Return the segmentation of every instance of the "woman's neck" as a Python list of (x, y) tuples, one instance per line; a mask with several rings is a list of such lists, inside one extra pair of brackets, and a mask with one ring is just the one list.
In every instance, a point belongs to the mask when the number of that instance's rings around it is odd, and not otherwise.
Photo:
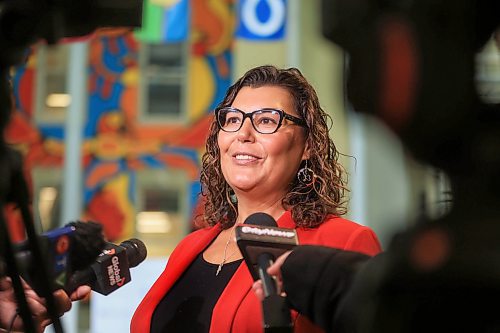
[(254, 213), (260, 212), (268, 214), (276, 220), (278, 220), (285, 211), (286, 210), (282, 205), (282, 198), (266, 201), (262, 201), (246, 200), (245, 197), (238, 197), (238, 216), (236, 224), (243, 224), (247, 218), (249, 216)]

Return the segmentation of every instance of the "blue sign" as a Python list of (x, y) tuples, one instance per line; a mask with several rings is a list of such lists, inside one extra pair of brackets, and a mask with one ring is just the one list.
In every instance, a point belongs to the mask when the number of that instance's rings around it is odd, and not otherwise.
[(285, 35), (286, 18), (287, 10), (287, 0), (240, 0), (238, 10), (238, 28), (236, 33), (237, 37), (253, 40), (276, 40), (283, 39)]

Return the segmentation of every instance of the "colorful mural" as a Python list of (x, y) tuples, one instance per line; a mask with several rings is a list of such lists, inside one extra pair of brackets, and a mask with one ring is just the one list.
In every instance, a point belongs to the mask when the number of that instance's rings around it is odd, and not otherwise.
[[(195, 209), (200, 188), (198, 180), (201, 155), (213, 108), (222, 98), (231, 81), (231, 48), (234, 29), (233, 0), (191, 0), (189, 9), (185, 0), (173, 1), (152, 1), (157, 6), (169, 7), (180, 3), (184, 7), (184, 21), (190, 22), (189, 37), (191, 47), (188, 62), (187, 111), (190, 124), (184, 126), (168, 124), (145, 125), (138, 122), (138, 79), (141, 74), (138, 62), (141, 35), (124, 30), (103, 31), (95, 34), (90, 41), (89, 66), (89, 89), (88, 112), (85, 125), (83, 151), (84, 183), (84, 218), (102, 222), (106, 235), (111, 241), (130, 237), (133, 231), (136, 212), (135, 205), (136, 180), (135, 175), (138, 170), (175, 168), (186, 171), (190, 182), (190, 208)], [(63, 141), (65, 136), (63, 124), (51, 125), (38, 124), (34, 122), (32, 106), (36, 57), (31, 57), (27, 65), (15, 71), (13, 80), (16, 108), (6, 137), (24, 152), (27, 169), (37, 166), (61, 167), (64, 153)], [(165, 27), (165, 21), (159, 20), (160, 24)], [(180, 20), (178, 10), (176, 20)]]

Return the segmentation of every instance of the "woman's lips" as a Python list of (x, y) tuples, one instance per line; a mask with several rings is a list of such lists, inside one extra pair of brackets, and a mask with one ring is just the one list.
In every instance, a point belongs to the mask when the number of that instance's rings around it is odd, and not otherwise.
[(242, 153), (238, 153), (233, 155), (233, 159), (235, 160), (237, 164), (247, 164), (255, 162), (259, 160), (260, 158), (253, 155)]

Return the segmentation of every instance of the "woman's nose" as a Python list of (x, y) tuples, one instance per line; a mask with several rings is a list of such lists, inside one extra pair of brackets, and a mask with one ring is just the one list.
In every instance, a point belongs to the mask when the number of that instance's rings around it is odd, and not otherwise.
[(251, 118), (245, 118), (241, 127), (238, 131), (237, 136), (239, 140), (245, 141), (249, 141), (253, 140), (255, 132), (255, 130), (251, 122)]

